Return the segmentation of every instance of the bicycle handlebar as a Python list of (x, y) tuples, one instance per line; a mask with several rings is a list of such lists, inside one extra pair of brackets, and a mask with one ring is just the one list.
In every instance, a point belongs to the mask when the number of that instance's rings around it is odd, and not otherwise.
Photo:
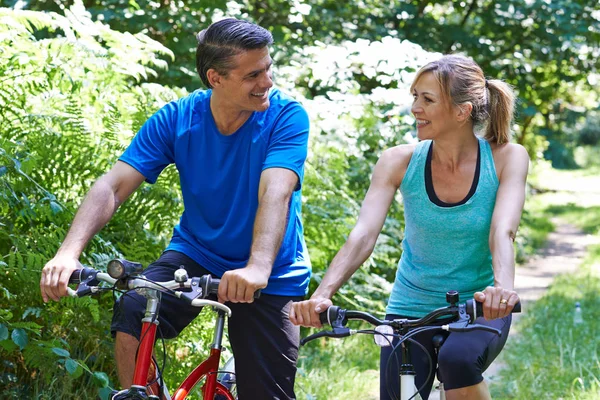
[[(76, 270), (70, 275), (69, 284), (78, 284), (76, 291), (68, 287), (68, 294), (72, 297), (82, 297), (96, 293), (101, 290), (100, 283), (104, 282), (117, 288), (126, 290), (149, 289), (171, 294), (185, 301), (190, 305), (198, 307), (208, 305), (224, 311), (231, 317), (231, 308), (206, 297), (217, 295), (220, 279), (214, 278), (210, 275), (188, 278), (187, 273), (183, 267), (174, 273), (174, 280), (161, 282), (156, 282), (148, 279), (141, 275), (142, 267), (140, 263), (133, 263), (126, 260), (117, 259), (110, 262), (107, 269), (108, 274), (92, 268), (87, 267)], [(261, 293), (260, 289), (253, 294), (255, 299), (259, 298)], [(184, 292), (180, 289), (191, 289)]]
[[(389, 325), (390, 321), (379, 319), (368, 313), (360, 311), (346, 310), (336, 306), (331, 306), (319, 315), (320, 322), (325, 325), (336, 326), (344, 326), (348, 320), (363, 320), (375, 326), (384, 325)], [(433, 319), (429, 316), (436, 318), (445, 315), (453, 315), (457, 314), (457, 310), (453, 310), (451, 306), (435, 310), (421, 319), (412, 320), (408, 320), (410, 327), (414, 328), (425, 325)], [(479, 317), (483, 315), (483, 304), (474, 299), (470, 299), (465, 302), (466, 311), (470, 318), (470, 323)], [(513, 308), (512, 313), (521, 313), (521, 303), (517, 302)]]
[[(387, 325), (398, 330), (407, 330), (427, 326), (443, 317), (450, 316), (455, 317), (448, 319), (449, 323), (440, 327), (451, 332), (464, 332), (474, 330), (486, 330), (500, 335), (500, 331), (494, 328), (487, 326), (473, 323), (478, 317), (483, 315), (483, 305), (474, 299), (469, 299), (465, 303), (455, 304), (437, 309), (419, 319), (410, 319), (382, 320), (366, 312), (343, 309), (337, 306), (331, 306), (319, 315), (320, 322), (324, 325), (331, 325), (332, 331), (320, 331), (301, 340), (301, 345), (320, 337), (329, 337), (338, 338), (352, 335), (358, 331), (344, 327), (349, 320), (361, 320), (369, 323), (375, 326)], [(521, 303), (519, 302), (513, 308), (512, 313), (517, 313), (521, 312)]]

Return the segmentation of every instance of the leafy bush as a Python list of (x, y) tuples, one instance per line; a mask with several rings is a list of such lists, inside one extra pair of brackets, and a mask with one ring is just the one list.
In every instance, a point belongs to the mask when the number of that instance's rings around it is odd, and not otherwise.
[[(73, 7), (62, 16), (52, 13), (23, 12), (0, 9), (0, 75), (3, 81), (0, 90), (0, 266), (3, 276), (0, 286), (0, 397), (5, 398), (84, 398), (97, 386), (103, 396), (114, 377), (110, 333), (111, 299), (65, 299), (59, 303), (43, 304), (38, 288), (41, 268), (53, 256), (68, 228), (77, 204), (96, 178), (107, 170), (141, 124), (164, 102), (177, 97), (177, 93), (159, 86), (139, 84), (139, 80), (153, 73), (153, 68), (165, 67), (156, 54), (170, 52), (143, 35), (121, 34), (91, 20), (82, 7)], [(105, 230), (93, 240), (82, 257), (82, 262), (102, 268), (110, 258), (119, 255), (146, 262), (155, 258), (164, 248), (169, 229), (176, 221), (181, 208), (175, 170), (165, 172), (158, 185), (143, 187), (117, 215)]]

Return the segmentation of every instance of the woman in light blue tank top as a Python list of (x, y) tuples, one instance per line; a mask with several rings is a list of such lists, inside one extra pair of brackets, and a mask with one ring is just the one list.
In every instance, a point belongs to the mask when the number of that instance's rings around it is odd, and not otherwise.
[[(396, 191), (400, 190), (404, 204), (405, 234), (402, 244), (403, 251), (388, 304), (386, 318), (420, 317), (435, 309), (447, 305), (444, 294), (449, 290), (458, 290), (463, 301), (473, 297), (483, 303), (484, 315), (476, 322), (492, 326), (502, 331), (500, 338), (488, 332), (451, 333), (437, 356), (433, 354), (449, 400), (458, 398), (489, 399), (489, 393), (481, 375), (502, 349), (510, 326), (510, 312), (520, 298), (514, 290), (514, 256), (513, 243), (523, 208), (529, 158), (523, 146), (509, 143), (514, 101), (512, 89), (501, 80), (487, 80), (479, 66), (467, 57), (449, 55), (427, 65), (418, 72), (411, 88), (414, 99), (412, 112), (416, 119), (419, 144), (401, 145), (385, 150), (374, 169), (373, 176), (356, 224), (345, 243), (333, 260), (321, 283), (310, 299), (293, 305), (289, 317), (295, 324), (320, 327), (318, 314), (332, 304), (330, 298), (371, 254)], [(417, 349), (413, 351), (412, 360), (417, 373), (416, 383), (425, 399), (429, 396), (433, 377), (426, 383), (428, 364), (425, 353)], [(387, 384), (397, 387), (398, 373), (385, 376), (385, 367), (391, 351), (383, 349), (381, 357), (381, 399), (388, 398)], [(431, 334), (422, 334), (416, 339), (431, 350)], [(483, 132), (483, 138), (475, 134), (478, 130)]]

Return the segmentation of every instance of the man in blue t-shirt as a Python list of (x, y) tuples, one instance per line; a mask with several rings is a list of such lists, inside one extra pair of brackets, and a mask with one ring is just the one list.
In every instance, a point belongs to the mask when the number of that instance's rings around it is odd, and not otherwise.
[[(301, 219), (301, 186), (306, 156), (309, 126), (307, 114), (300, 104), (273, 87), (269, 46), (272, 42), (272, 34), (257, 25), (234, 19), (226, 19), (213, 24), (199, 34), (196, 62), (200, 77), (209, 90), (199, 91), (164, 106), (145, 123), (113, 168), (96, 182), (81, 205), (67, 236), (56, 255), (43, 269), (40, 285), (44, 301), (57, 300), (66, 294), (66, 286), (72, 271), (80, 267), (78, 259), (86, 244), (110, 219), (119, 206), (145, 181), (153, 184), (166, 165), (175, 164), (179, 172), (185, 210), (166, 250), (143, 274), (159, 282), (172, 279), (174, 270), (183, 264), (191, 277), (210, 273), (221, 278), (219, 300), (231, 306), (233, 314), (229, 321), (229, 336), (236, 362), (236, 375), (239, 399), (292, 399), (298, 352), (299, 331), (287, 318), (290, 303), (305, 296), (310, 276), (310, 263), (304, 240)], [(123, 296), (116, 307), (111, 329), (115, 337), (115, 351), (120, 383), (124, 388), (131, 385), (145, 302)], [(163, 296), (160, 313), (160, 326), (164, 337), (174, 337), (197, 316), (199, 310), (169, 296)], [(253, 302), (253, 293), (262, 288), (262, 296)]]

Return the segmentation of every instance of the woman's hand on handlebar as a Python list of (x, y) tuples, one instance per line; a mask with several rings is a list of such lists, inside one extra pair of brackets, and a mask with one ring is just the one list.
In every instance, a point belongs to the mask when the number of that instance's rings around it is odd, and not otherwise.
[(476, 301), (483, 303), (483, 308), (484, 316), (487, 320), (491, 320), (508, 316), (511, 312), (516, 303), (520, 301), (518, 294), (513, 290), (504, 289), (498, 286), (496, 287), (488, 287), (482, 292), (477, 292), (473, 295)]
[(332, 306), (332, 302), (329, 298), (321, 297), (316, 297), (308, 300), (292, 303), (289, 317), (291, 322), (296, 325), (311, 327), (321, 328), (322, 326), (318, 315)]
[(67, 286), (72, 273), (76, 270), (84, 267), (82, 265), (77, 258), (57, 254), (54, 258), (47, 263), (42, 270), (40, 285), (41, 294), (44, 302), (48, 302), (50, 298), (55, 301), (59, 301), (61, 297), (67, 296)]

